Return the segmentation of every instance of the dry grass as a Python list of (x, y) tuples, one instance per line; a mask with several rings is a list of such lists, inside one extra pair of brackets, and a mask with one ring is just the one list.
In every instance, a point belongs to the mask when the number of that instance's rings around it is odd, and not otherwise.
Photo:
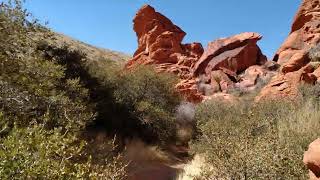
[[(192, 146), (194, 152), (205, 154), (209, 163), (213, 166), (216, 171), (210, 173), (210, 169), (205, 169), (212, 179), (226, 178), (241, 179), (307, 179), (307, 172), (302, 162), (303, 154), (309, 143), (320, 136), (319, 127), (320, 129), (320, 109), (315, 97), (309, 94), (300, 104), (293, 104), (289, 102), (267, 102), (253, 105), (248, 103), (244, 104), (230, 105), (223, 104), (216, 102), (209, 102), (198, 106), (197, 113), (198, 126), (202, 134), (197, 142), (196, 140)], [(206, 179), (207, 175), (201, 178)]]

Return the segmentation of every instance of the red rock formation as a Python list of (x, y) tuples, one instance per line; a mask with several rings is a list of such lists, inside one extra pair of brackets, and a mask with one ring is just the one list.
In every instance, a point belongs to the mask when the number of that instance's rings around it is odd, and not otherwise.
[[(252, 65), (259, 65), (264, 64), (267, 60), (257, 45), (262, 36), (256, 33), (244, 33), (230, 37), (216, 40), (211, 43), (210, 42), (205, 54), (201, 43), (181, 44), (186, 33), (177, 26), (172, 23), (169, 19), (157, 12), (151, 6), (146, 5), (139, 10), (134, 20), (134, 29), (138, 38), (138, 48), (133, 57), (126, 65), (127, 68), (132, 68), (138, 65), (147, 65), (152, 64), (158, 72), (169, 72), (177, 74), (181, 80), (175, 88), (190, 101), (195, 102), (199, 102), (203, 100), (205, 96), (210, 96), (216, 93), (222, 92), (226, 93), (230, 89), (235, 88), (235, 84), (239, 78), (238, 75)], [(251, 85), (254, 86), (258, 76), (257, 75)]]
[(298, 71), (290, 72), (286, 74), (279, 74), (273, 77), (269, 84), (263, 88), (259, 96), (255, 99), (258, 101), (262, 100), (266, 98), (271, 99), (275, 99), (275, 98), (279, 99), (284, 98), (295, 99), (298, 95), (299, 91), (298, 90), (298, 85), (302, 82), (310, 83), (310, 84), (315, 82), (316, 81), (316, 77), (311, 73), (315, 70), (314, 69), (311, 65), (308, 64), (299, 70)]
[(298, 87), (300, 83), (305, 81), (309, 83), (315, 83), (316, 78), (311, 74), (314, 70), (305, 72), (305, 67), (310, 61), (308, 54), (309, 50), (320, 42), (320, 0), (304, 0), (294, 20), (292, 27), (291, 32), (289, 36), (277, 52), (273, 60), (282, 65), (281, 70), (277, 76), (272, 80), (270, 84), (263, 89), (261, 93), (257, 98), (257, 100), (264, 99), (269, 97), (273, 98), (277, 98), (285, 95), (289, 95), (292, 97), (298, 96)]
[[(271, 66), (270, 62), (262, 66), (255, 65), (248, 67), (242, 75), (240, 75), (240, 79), (238, 83), (236, 83), (236, 87), (245, 92), (249, 92), (257, 89), (258, 88), (257, 84), (261, 83), (265, 82), (272, 78), (275, 74), (275, 72), (269, 69)], [(264, 84), (260, 84), (259, 86), (263, 85)]]
[(230, 37), (216, 40), (210, 43), (209, 43), (208, 47), (197, 63), (195, 64), (194, 71), (195, 75), (204, 74), (209, 75), (211, 71), (216, 70), (226, 69), (235, 74), (243, 71), (252, 65), (263, 64), (267, 61), (267, 57), (262, 54), (260, 49), (256, 43), (263, 37), (256, 33), (248, 33), (244, 33)]
[(201, 44), (199, 43), (186, 44), (184, 45), (181, 43), (186, 33), (177, 26), (173, 24), (170, 20), (161, 14), (155, 11), (155, 9), (148, 5), (145, 5), (139, 10), (134, 19), (134, 31), (136, 32), (138, 39), (138, 49), (134, 54), (134, 58), (128, 62), (127, 67), (143, 64), (160, 64), (159, 69), (167, 69), (172, 66), (172, 71), (183, 71), (178, 74), (188, 70), (203, 53), (203, 49)]
[(186, 33), (177, 26), (173, 24), (170, 20), (161, 14), (155, 11), (155, 9), (148, 5), (145, 5), (139, 10), (134, 19), (134, 31), (136, 32), (138, 39), (138, 48), (134, 55), (133, 59), (127, 63), (127, 68), (131, 68), (137, 65), (144, 65), (153, 64), (158, 72), (166, 71), (167, 72), (171, 72), (177, 74), (183, 81), (177, 85), (177, 89), (189, 99), (193, 101), (201, 101), (202, 97), (196, 93), (197, 91), (192, 80), (191, 69), (203, 53), (203, 49), (201, 43), (182, 44), (182, 41)]
[(320, 139), (317, 139), (309, 145), (309, 147), (308, 151), (305, 152), (303, 160), (304, 164), (308, 167), (309, 171), (310, 179), (313, 180), (319, 180), (320, 178)]

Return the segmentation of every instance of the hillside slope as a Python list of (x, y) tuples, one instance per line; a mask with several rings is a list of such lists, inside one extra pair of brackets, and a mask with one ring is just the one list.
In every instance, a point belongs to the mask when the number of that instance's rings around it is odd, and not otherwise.
[[(49, 44), (49, 45), (54, 47), (61, 48), (66, 45), (70, 50), (77, 51), (81, 52), (86, 55), (86, 58), (91, 61), (96, 61), (102, 59), (106, 59), (118, 62), (122, 62), (128, 60), (131, 56), (120, 52), (119, 52), (107, 49), (96, 47), (80, 41), (68, 36), (58, 33), (54, 32), (50, 32), (52, 33), (49, 39), (45, 39), (43, 40)], [(43, 34), (39, 33), (38, 34), (33, 37), (39, 38), (38, 39), (43, 37)]]

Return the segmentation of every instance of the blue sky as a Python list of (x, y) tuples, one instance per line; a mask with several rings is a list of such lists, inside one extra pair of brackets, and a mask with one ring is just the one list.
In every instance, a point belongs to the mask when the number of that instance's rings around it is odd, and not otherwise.
[(82, 41), (96, 46), (132, 54), (137, 47), (137, 41), (136, 36), (132, 28), (132, 21), (137, 10), (145, 3), (152, 5), (155, 9), (171, 19), (174, 23), (180, 27), (187, 33), (184, 42), (200, 42), (206, 47), (208, 42), (218, 38), (225, 37), (247, 31), (253, 32), (257, 32), (263, 35), (263, 39), (259, 43), (264, 53), (271, 57), (287, 36), (289, 32), (293, 18), (297, 10), (301, 0), (27, 0), (26, 6), (33, 15), (42, 21), (49, 21), (49, 27), (56, 31), (70, 36)]

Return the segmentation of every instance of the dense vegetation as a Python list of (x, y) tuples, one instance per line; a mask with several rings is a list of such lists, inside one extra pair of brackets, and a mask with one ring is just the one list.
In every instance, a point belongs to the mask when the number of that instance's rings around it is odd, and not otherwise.
[(320, 136), (319, 127), (320, 129), (320, 108), (319, 103), (320, 91), (320, 86), (318, 85), (303, 85), (301, 88), (301, 97), (296, 102), (288, 101), (270, 101), (255, 103), (244, 101), (233, 104), (228, 104), (212, 101), (201, 104), (197, 106), (196, 115), (197, 126), (201, 133), (198, 138), (192, 145), (192, 151), (198, 154), (205, 156), (207, 161), (206, 169), (198, 179), (304, 179), (308, 179), (308, 172), (302, 161), (303, 155), (309, 144), (311, 142)]
[[(194, 106), (190, 104), (176, 108), (182, 100), (173, 88), (176, 83), (176, 76), (164, 73), (156, 74), (151, 67), (139, 67), (134, 70), (123, 71), (123, 63), (99, 57), (94, 61), (88, 59), (87, 54), (64, 45), (51, 44), (49, 40), (54, 38), (54, 33), (31, 19), (30, 15), (24, 10), (19, 0), (0, 4), (0, 91), (0, 179), (122, 179), (126, 177), (127, 162), (122, 158), (124, 140), (137, 137), (148, 143), (155, 143), (163, 147), (170, 143), (177, 141), (177, 135), (182, 139), (192, 134), (193, 122), (197, 123), (197, 137), (191, 144), (192, 152), (205, 156), (208, 164), (203, 175), (198, 179), (306, 179), (307, 173), (302, 162), (302, 156), (309, 143), (319, 136), (320, 121), (319, 86), (302, 86), (301, 91), (301, 99), (296, 102), (262, 102), (258, 104), (252, 102), (252, 94), (241, 94), (243, 101), (233, 104), (214, 101), (209, 101), (196, 106), (194, 122)], [(319, 46), (310, 51), (310, 56), (313, 62), (319, 62)], [(96, 138), (101, 131), (106, 136), (98, 142)], [(188, 132), (180, 128), (188, 121)]]
[[(89, 61), (85, 54), (78, 50), (71, 49), (65, 45), (56, 46), (47, 40), (53, 39), (55, 35), (36, 21), (32, 21), (30, 16), (23, 8), (19, 0), (0, 4), (0, 62), (1, 66), (0, 87), (0, 179), (77, 179), (81, 178), (106, 179), (121, 179), (125, 177), (125, 168), (128, 164), (121, 159), (121, 151), (124, 139), (138, 136), (151, 143), (159, 142), (164, 143), (175, 137), (174, 108), (181, 100), (173, 89), (174, 77), (170, 75), (158, 75), (150, 68), (140, 68), (134, 71), (123, 73), (121, 63), (97, 57), (97, 61)], [(103, 133), (107, 134), (105, 139), (97, 146), (95, 139), (97, 129), (102, 129)], [(115, 134), (117, 139), (112, 138)]]

